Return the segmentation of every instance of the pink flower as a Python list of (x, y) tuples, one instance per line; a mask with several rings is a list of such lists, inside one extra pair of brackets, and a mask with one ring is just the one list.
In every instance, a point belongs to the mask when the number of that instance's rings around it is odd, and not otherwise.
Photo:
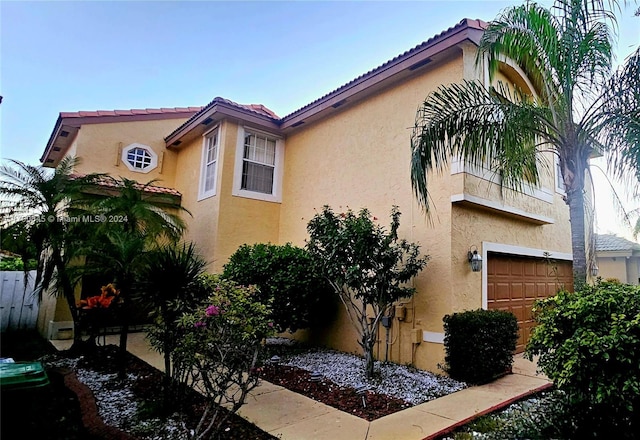
[(219, 307), (214, 305), (209, 305), (211, 306), (208, 306), (205, 312), (206, 316), (209, 317), (220, 314), (220, 309)]
[(273, 327), (274, 326), (273, 322), (269, 322), (268, 325), (269, 327)]
[(206, 323), (202, 321), (199, 321), (194, 324), (194, 327), (199, 328), (206, 327)]

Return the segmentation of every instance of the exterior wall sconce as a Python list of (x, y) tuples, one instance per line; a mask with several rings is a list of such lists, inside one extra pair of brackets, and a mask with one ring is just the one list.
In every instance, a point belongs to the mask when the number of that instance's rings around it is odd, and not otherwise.
[(478, 272), (482, 270), (482, 257), (478, 253), (477, 247), (473, 244), (468, 251), (468, 261), (473, 272)]
[(595, 262), (593, 262), (590, 266), (590, 273), (593, 277), (597, 277), (599, 272), (599, 268)]

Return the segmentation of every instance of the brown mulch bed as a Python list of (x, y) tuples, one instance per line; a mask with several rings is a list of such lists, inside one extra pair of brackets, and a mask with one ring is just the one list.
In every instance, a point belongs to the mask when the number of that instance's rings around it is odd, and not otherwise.
[(296, 392), (340, 410), (370, 421), (403, 410), (413, 405), (403, 400), (389, 396), (378, 394), (371, 391), (366, 391), (359, 393), (353, 388), (342, 387), (324, 377), (318, 381), (311, 381), (311, 373), (303, 369), (291, 366), (266, 364), (258, 370), (259, 376), (264, 380)]

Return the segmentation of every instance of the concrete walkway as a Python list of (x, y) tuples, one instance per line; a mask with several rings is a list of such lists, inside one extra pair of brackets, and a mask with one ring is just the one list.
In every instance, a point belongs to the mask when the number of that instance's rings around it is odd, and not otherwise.
[[(263, 430), (283, 440), (419, 440), (434, 439), (460, 426), (481, 415), (494, 411), (535, 392), (548, 388), (552, 384), (546, 377), (536, 374), (536, 365), (519, 355), (514, 360), (513, 373), (486, 385), (471, 387), (381, 418), (371, 422), (341, 411), (276, 385), (263, 381), (251, 394), (245, 405), (237, 413)], [(159, 370), (164, 370), (162, 355), (151, 349), (145, 338), (145, 333), (130, 333), (127, 346), (128, 351)], [(50, 341), (60, 350), (68, 348), (72, 342), (65, 340)], [(107, 336), (107, 344), (118, 344), (117, 336)]]

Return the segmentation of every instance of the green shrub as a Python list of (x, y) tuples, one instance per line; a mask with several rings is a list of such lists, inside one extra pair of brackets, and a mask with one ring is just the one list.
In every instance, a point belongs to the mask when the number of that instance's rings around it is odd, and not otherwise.
[(445, 334), (445, 364), (442, 368), (454, 379), (473, 384), (479, 384), (488, 382), (511, 369), (518, 336), (518, 327), (516, 317), (511, 313), (503, 311), (479, 309), (446, 315), (443, 319)]
[(319, 275), (311, 258), (306, 250), (290, 245), (255, 244), (241, 246), (230, 258), (224, 269), (222, 277), (236, 282), (242, 285), (256, 285), (259, 289), (259, 297), (263, 302), (272, 301), (272, 319), (278, 332), (288, 331), (293, 332), (301, 328), (306, 328), (326, 320), (328, 314), (332, 314), (332, 292), (324, 278)]
[[(20, 257), (4, 256), (0, 259), (0, 270), (5, 271), (24, 271), (24, 265), (23, 261)], [(35, 270), (37, 266), (37, 262), (31, 258), (27, 263), (27, 270)]]
[(534, 315), (537, 325), (533, 331), (527, 347), (527, 357), (539, 356), (538, 367), (568, 396), (574, 416), (578, 417), (576, 437), (602, 435), (608, 438), (633, 438), (640, 430), (640, 287), (610, 282), (599, 282), (593, 286), (586, 286), (574, 293), (562, 291), (556, 296), (537, 302), (534, 306)]

